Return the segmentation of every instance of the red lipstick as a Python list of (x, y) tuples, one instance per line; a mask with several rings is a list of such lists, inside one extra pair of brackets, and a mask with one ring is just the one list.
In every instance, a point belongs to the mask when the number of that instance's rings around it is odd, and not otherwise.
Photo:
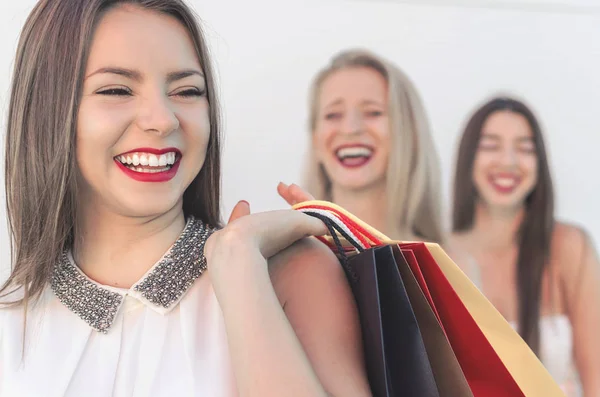
[[(125, 174), (136, 181), (145, 182), (166, 182), (174, 178), (177, 173), (182, 155), (180, 151), (176, 148), (154, 149), (156, 148), (137, 148), (126, 152), (122, 153), (115, 157), (114, 160), (118, 168), (122, 170)], [(119, 160), (119, 157), (132, 153), (147, 153), (156, 155), (160, 155), (171, 152), (175, 152), (175, 161), (173, 165), (169, 167), (161, 166), (160, 168), (167, 168), (163, 171), (157, 172), (151, 172), (137, 171), (128, 167)], [(145, 166), (140, 165), (139, 168), (146, 170), (159, 168), (157, 167)]]

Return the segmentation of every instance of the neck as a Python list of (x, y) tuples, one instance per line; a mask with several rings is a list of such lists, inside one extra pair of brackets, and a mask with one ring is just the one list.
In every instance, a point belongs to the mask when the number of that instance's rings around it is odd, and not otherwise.
[(176, 240), (185, 226), (185, 221), (181, 205), (175, 207), (167, 213), (157, 216), (147, 217), (128, 217), (116, 214), (101, 206), (88, 204), (83, 206), (80, 213), (73, 250), (74, 259), (82, 271), (90, 278), (102, 284), (122, 288), (129, 288), (143, 277), (146, 272), (158, 261)]
[(369, 189), (357, 190), (345, 189), (333, 186), (332, 191), (332, 201), (381, 232), (388, 233), (387, 210), (387, 199), (385, 186), (382, 184)]
[(478, 201), (475, 209), (474, 226), (472, 231), (482, 245), (489, 247), (504, 248), (514, 245), (516, 241), (517, 233), (525, 215), (525, 208), (522, 206), (510, 208), (493, 208)]

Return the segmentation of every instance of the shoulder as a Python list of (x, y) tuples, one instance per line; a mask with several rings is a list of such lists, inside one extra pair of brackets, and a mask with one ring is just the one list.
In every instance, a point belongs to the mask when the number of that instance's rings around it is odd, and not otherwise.
[(54, 297), (49, 287), (44, 289), (39, 296), (35, 299), (30, 300), (26, 305), (23, 301), (24, 295), (24, 288), (20, 287), (11, 289), (0, 297), (0, 323), (3, 329), (9, 323), (15, 322), (22, 324), (26, 317), (28, 322), (34, 322), (36, 318), (41, 318), (48, 309), (51, 304)]
[(587, 231), (583, 227), (571, 223), (561, 222), (556, 222), (553, 232), (551, 246), (551, 264), (558, 273), (561, 279), (566, 283), (567, 287), (572, 284), (580, 282), (581, 277), (588, 272), (593, 265), (598, 262), (596, 255), (596, 251), (591, 237)]
[(469, 236), (470, 236), (468, 232), (453, 232), (448, 235), (445, 244), (449, 249), (453, 249), (463, 251), (469, 240)]
[(0, 296), (0, 310), (12, 307), (14, 307), (13, 302), (17, 302), (22, 300), (24, 296), (24, 288), (20, 287), (8, 287), (6, 292), (3, 292)]
[(315, 283), (319, 285), (346, 283), (345, 275), (337, 258), (327, 246), (314, 238), (306, 238), (297, 242), (273, 258), (272, 263), (270, 263), (271, 275), (276, 292), (282, 301), (286, 301), (290, 298), (310, 291), (315, 292)]
[[(0, 298), (0, 349), (2, 348), (3, 342), (8, 336), (10, 334), (14, 334), (13, 330), (23, 327), (25, 323), (26, 315), (25, 305), (22, 302), (24, 294), (23, 288), (16, 288), (6, 291)], [(32, 308), (28, 308), (27, 312), (32, 311)]]
[(586, 230), (582, 227), (575, 224), (563, 222), (556, 222), (553, 231), (551, 242), (551, 255), (554, 262), (561, 265), (561, 267), (578, 259), (585, 255), (586, 250), (590, 249), (593, 245), (591, 238)]
[(576, 224), (562, 221), (557, 221), (554, 226), (552, 238), (553, 238), (553, 242), (559, 243), (564, 242), (569, 243), (578, 242), (582, 242), (586, 238), (588, 234), (586, 230), (581, 226)]
[(449, 234), (445, 242), (442, 247), (448, 255), (463, 271), (470, 268), (471, 259), (471, 255), (468, 249), (469, 237), (469, 233), (463, 232), (465, 233), (455, 233)]
[(370, 395), (364, 371), (361, 327), (355, 300), (343, 269), (337, 258), (328, 247), (313, 237), (301, 240), (286, 250), (270, 265), (274, 265), (272, 276), (273, 285), (287, 317), (315, 370), (327, 390), (336, 395)]
[(313, 237), (301, 240), (277, 256), (270, 265), (272, 282), (279, 300), (291, 321), (303, 318), (309, 320), (335, 312), (341, 316), (352, 316), (355, 309), (355, 301), (345, 273), (339, 260), (327, 246)]
[[(24, 294), (24, 288), (13, 288), (5, 292), (0, 297), (0, 336), (4, 333), (4, 329), (12, 322), (23, 322), (25, 317), (25, 307), (22, 301)], [(32, 310), (30, 307), (28, 311)]]

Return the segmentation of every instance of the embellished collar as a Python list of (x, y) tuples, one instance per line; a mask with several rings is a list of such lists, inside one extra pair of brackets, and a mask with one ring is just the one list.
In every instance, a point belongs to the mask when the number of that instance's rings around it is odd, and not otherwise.
[(107, 333), (113, 323), (127, 295), (136, 298), (148, 306), (162, 313), (170, 311), (179, 301), (194, 282), (206, 269), (207, 265), (204, 253), (204, 245), (214, 229), (195, 218), (190, 218), (178, 239), (162, 258), (135, 284), (127, 291), (102, 285), (88, 278), (75, 264), (69, 251), (64, 252), (54, 269), (50, 283), (52, 291), (65, 306), (97, 331)]

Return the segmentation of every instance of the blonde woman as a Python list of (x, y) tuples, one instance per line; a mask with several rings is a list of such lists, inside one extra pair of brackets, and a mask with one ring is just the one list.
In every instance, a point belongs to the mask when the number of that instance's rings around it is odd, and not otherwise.
[[(311, 135), (310, 153), (306, 172), (305, 188), (315, 198), (335, 202), (393, 238), (407, 240), (443, 241), (440, 197), (440, 173), (437, 155), (422, 102), (413, 84), (401, 70), (388, 61), (370, 52), (362, 50), (352, 50), (338, 53), (326, 67), (316, 75), (311, 89), (309, 126)], [(290, 203), (310, 198), (296, 186), (280, 185), (279, 192)]]
[(34, 7), (21, 34), (12, 85), (6, 148), (6, 186), (12, 246), (12, 274), (0, 291), (0, 396), (150, 396), (371, 396), (362, 359), (360, 327), (351, 291), (337, 260), (324, 245), (302, 236), (326, 233), (325, 225), (315, 219), (292, 210), (250, 214), (247, 203), (237, 205), (227, 226), (220, 227), (220, 121), (216, 89), (206, 43), (192, 11), (180, 0), (42, 0)]

